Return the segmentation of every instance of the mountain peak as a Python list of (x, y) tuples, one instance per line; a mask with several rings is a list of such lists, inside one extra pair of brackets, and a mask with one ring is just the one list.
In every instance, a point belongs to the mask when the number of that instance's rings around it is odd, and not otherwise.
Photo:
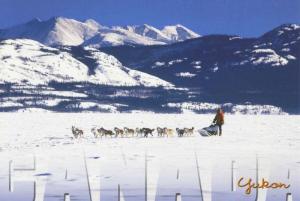
[(280, 27), (287, 27), (291, 28), (296, 29), (300, 28), (300, 25), (299, 24), (291, 23), (286, 23), (279, 26)]
[(189, 29), (187, 28), (181, 24), (176, 24), (174, 25), (167, 25), (162, 29), (167, 29), (165, 28), (169, 29), (173, 29), (180, 28)]
[(285, 23), (287, 24), (283, 24), (277, 27), (270, 31), (268, 32), (272, 32), (285, 31), (292, 31), (300, 29), (300, 25), (299, 24)]
[(188, 29), (186, 27), (181, 24), (176, 24), (175, 27), (178, 27)]
[(96, 21), (92, 19), (88, 19), (84, 21), (84, 25), (85, 24), (91, 27), (97, 28), (101, 28), (102, 26)]
[(138, 26), (148, 28), (155, 28), (152, 26), (147, 24), (143, 24)]
[(298, 24), (284, 24), (280, 26), (277, 28), (285, 31), (292, 31), (300, 29), (300, 25)]
[[(300, 25), (298, 24), (293, 24), (289, 23), (291, 24), (283, 24), (264, 34), (261, 36), (264, 38), (268, 37), (269, 38), (277, 38), (278, 36), (283, 39), (288, 34), (291, 32), (300, 33)], [(293, 34), (296, 35), (298, 34)], [(298, 40), (297, 38), (296, 40)]]
[(196, 33), (191, 30), (180, 24), (175, 24), (177, 25), (169, 25), (164, 27), (161, 31), (163, 33), (171, 39), (171, 40), (176, 41), (183, 41), (189, 39), (200, 37), (200, 35)]

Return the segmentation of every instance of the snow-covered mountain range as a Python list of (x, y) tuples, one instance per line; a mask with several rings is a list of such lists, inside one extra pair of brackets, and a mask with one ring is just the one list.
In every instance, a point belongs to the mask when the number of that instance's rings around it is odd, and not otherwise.
[(131, 46), (111, 47), (101, 48), (101, 50), (118, 58), (123, 64), (161, 77), (182, 86), (192, 86), (206, 80), (210, 84), (214, 84), (209, 81), (216, 75), (224, 73), (234, 74), (235, 72), (258, 71), (261, 73), (264, 71), (288, 71), (292, 66), (296, 66), (295, 70), (299, 70), (300, 50), (300, 25), (294, 24), (285, 24), (257, 38), (242, 38), (237, 36), (223, 35), (210, 35), (169, 45), (157, 46), (129, 47)]
[[(13, 111), (31, 108), (34, 112), (36, 108), (57, 111), (105, 111), (109, 110), (122, 111), (145, 110), (163, 112), (179, 112), (190, 109), (196, 112), (212, 111), (202, 107), (207, 105), (222, 106), (230, 104), (229, 113), (238, 108), (247, 112), (251, 105), (255, 105), (256, 113), (266, 113), (270, 110), (292, 113), (300, 113), (300, 78), (300, 26), (296, 24), (284, 24), (256, 38), (242, 38), (238, 36), (222, 35), (201, 36), (180, 25), (167, 26), (160, 30), (149, 25), (131, 26), (119, 26), (109, 27), (103, 26), (92, 20), (81, 22), (71, 19), (59, 17), (43, 21), (35, 19), (25, 24), (6, 29), (0, 30), (0, 111)], [(201, 106), (200, 111), (198, 106), (194, 108), (190, 103)], [(265, 107), (261, 105), (270, 105)]]
[(101, 50), (116, 57), (125, 65), (159, 77), (176, 85), (177, 87), (198, 88), (199, 90), (189, 96), (193, 97), (200, 97), (196, 94), (201, 94), (202, 98), (207, 97), (206, 102), (216, 101), (223, 102), (238, 102), (245, 100), (256, 103), (266, 103), (283, 106), (289, 109), (300, 111), (300, 25), (294, 24), (284, 24), (256, 38), (244, 38), (236, 36), (224, 35), (210, 35), (169, 45), (157, 46), (129, 47), (129, 46), (101, 48)]
[(161, 45), (168, 44), (193, 38), (199, 37), (201, 36), (181, 25), (167, 26), (160, 30), (149, 25), (131, 26), (123, 26), (125, 27), (117, 26), (109, 27), (100, 25), (95, 21), (91, 19), (82, 22), (72, 19), (61, 17), (55, 17), (45, 21), (42, 21), (38, 19), (34, 19), (29, 22), (9, 28), (0, 30), (0, 38), (5, 39), (10, 39), (23, 38), (35, 40), (49, 46), (64, 45), (75, 46), (80, 45), (96, 47), (128, 45)]

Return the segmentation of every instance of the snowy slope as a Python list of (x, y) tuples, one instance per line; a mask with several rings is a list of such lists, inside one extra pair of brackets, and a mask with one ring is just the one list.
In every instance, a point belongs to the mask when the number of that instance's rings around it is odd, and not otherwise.
[(37, 42), (26, 39), (19, 39), (15, 40), (5, 40), (0, 43), (0, 73), (0, 82), (18, 83), (27, 82), (33, 84), (46, 84), (53, 80), (54, 81), (62, 82), (69, 81), (80, 82), (88, 79), (87, 72), (87, 67), (80, 62), (73, 58), (67, 53), (59, 52), (59, 50), (45, 46)]
[(199, 35), (182, 26), (175, 26), (175, 32), (172, 28), (165, 33), (149, 25), (133, 26), (129, 26), (119, 27), (121, 26), (106, 27), (99, 24), (95, 21), (91, 19), (82, 22), (72, 19), (61, 17), (55, 17), (45, 21), (42, 21), (38, 19), (34, 19), (27, 23), (0, 30), (0, 39), (8, 39), (25, 38), (35, 40), (47, 45), (55, 46), (58, 45), (66, 45), (75, 46), (83, 44), (95, 47), (129, 45), (161, 45), (198, 37)]
[(135, 70), (133, 70), (123, 66), (115, 57), (111, 56), (99, 51), (99, 50), (88, 47), (86, 47), (83, 49), (87, 51), (92, 55), (89, 57), (96, 61), (96, 67), (93, 74), (89, 76), (89, 82), (98, 83), (109, 85), (118, 86), (138, 86), (138, 85), (155, 87), (160, 86), (167, 86), (169, 87), (173, 85), (160, 79), (157, 77)]
[(166, 26), (160, 31), (164, 34), (171, 40), (174, 41), (183, 41), (189, 39), (196, 38), (200, 37), (200, 35), (183, 26), (183, 25), (178, 24), (174, 26)]
[(96, 48), (103, 47), (111, 46), (132, 45), (162, 45), (166, 44), (166, 42), (153, 39), (149, 37), (140, 35), (136, 33), (131, 30), (128, 30), (121, 27), (115, 27), (108, 29), (109, 28), (101, 29), (95, 36), (90, 39), (85, 41), (82, 45), (83, 46), (88, 46)]
[(147, 86), (172, 86), (171, 84), (153, 76), (124, 67), (117, 59), (112, 56), (106, 54), (94, 49), (86, 48), (90, 53), (90, 56), (96, 64), (93, 75), (89, 73), (89, 66), (86, 65), (73, 57), (69, 53), (45, 46), (35, 41), (26, 39), (17, 39), (15, 40), (5, 40), (0, 43), (0, 82), (4, 83), (28, 83), (36, 85), (39, 84), (46, 84), (51, 81), (62, 82), (88, 82), (92, 83), (119, 86), (136, 86), (140, 85)]

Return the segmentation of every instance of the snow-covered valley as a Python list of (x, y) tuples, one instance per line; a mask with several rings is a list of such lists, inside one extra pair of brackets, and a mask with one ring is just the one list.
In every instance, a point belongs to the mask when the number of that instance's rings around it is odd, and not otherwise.
[[(136, 201), (145, 200), (145, 192), (149, 201), (159, 200), (168, 201), (175, 200), (175, 194), (180, 193), (182, 200), (192, 201), (202, 199), (208, 201), (255, 200), (256, 196), (260, 201), (286, 201), (287, 193), (291, 193), (294, 201), (300, 198), (299, 188), (300, 168), (300, 137), (299, 116), (257, 115), (226, 115), (223, 136), (203, 137), (196, 133), (190, 137), (157, 137), (156, 131), (153, 137), (95, 138), (90, 130), (95, 126), (110, 129), (117, 127), (127, 127), (131, 128), (142, 127), (154, 128), (158, 126), (172, 128), (195, 127), (195, 130), (210, 125), (214, 115), (176, 114), (70, 114), (56, 113), (52, 114), (38, 113), (1, 113), (0, 118), (0, 186), (1, 201), (24, 201), (31, 200), (40, 201), (44, 200), (51, 201), (63, 200), (68, 192), (72, 200), (91, 201), (111, 201), (118, 200), (118, 188), (119, 186), (121, 200), (130, 201)], [(241, 177), (250, 178), (254, 180), (264, 178), (271, 182), (285, 182), (292, 186), (288, 189), (254, 189), (250, 195), (245, 195), (245, 188), (237, 187), (237, 182)], [(84, 136), (80, 139), (74, 139), (71, 130), (72, 124), (84, 131)]]

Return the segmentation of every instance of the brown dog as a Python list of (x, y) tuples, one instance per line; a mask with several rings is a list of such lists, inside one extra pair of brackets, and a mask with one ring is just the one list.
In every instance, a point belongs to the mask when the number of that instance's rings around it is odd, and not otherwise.
[(124, 131), (126, 136), (127, 136), (131, 135), (133, 138), (135, 133), (134, 129), (131, 129), (127, 127), (124, 127)]
[(117, 138), (119, 135), (122, 137), (124, 136), (124, 130), (120, 129), (116, 127), (115, 126), (114, 130)]
[(184, 128), (184, 133), (188, 136), (192, 136), (194, 133), (194, 127), (190, 128)]

